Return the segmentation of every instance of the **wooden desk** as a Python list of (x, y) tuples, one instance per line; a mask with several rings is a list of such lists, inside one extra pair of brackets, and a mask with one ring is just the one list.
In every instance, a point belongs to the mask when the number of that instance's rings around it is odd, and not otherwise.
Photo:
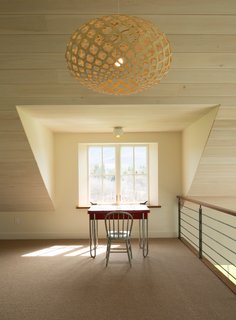
[(145, 258), (148, 254), (148, 215), (150, 212), (149, 208), (145, 205), (93, 205), (88, 209), (89, 219), (89, 224), (90, 246), (90, 253), (91, 257), (96, 258), (96, 249), (98, 245), (98, 220), (104, 220), (107, 213), (113, 211), (124, 211), (128, 212), (132, 215), (134, 220), (139, 220), (139, 246), (143, 251), (143, 255)]

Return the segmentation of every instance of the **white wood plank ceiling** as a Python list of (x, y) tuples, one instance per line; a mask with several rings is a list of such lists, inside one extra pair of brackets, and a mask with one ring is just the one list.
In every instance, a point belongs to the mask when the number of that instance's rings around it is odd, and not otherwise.
[[(219, 133), (220, 139), (226, 141), (229, 134), (234, 155), (228, 155), (233, 163), (224, 177), (232, 173), (228, 187), (235, 183), (236, 111), (236, 0), (224, 0), (193, 1), (185, 0), (122, 0), (118, 1), (104, 0), (69, 1), (65, 0), (46, 0), (36, 1), (0, 0), (0, 177), (0, 211), (45, 210), (53, 207), (44, 185), (15, 107), (28, 105), (47, 106), (48, 111), (61, 106), (61, 118), (65, 110), (62, 106), (78, 106), (78, 116), (85, 106), (111, 106), (111, 110), (103, 126), (111, 127), (114, 119), (112, 111), (116, 105), (128, 106), (132, 112), (132, 106), (147, 106), (147, 109), (155, 110), (157, 118), (161, 106), (166, 106), (166, 124), (172, 107), (188, 118), (192, 113), (192, 120), (199, 116), (211, 106), (220, 105), (220, 116), (216, 123), (216, 129), (212, 131), (206, 156), (209, 162), (209, 153), (212, 149), (212, 145)], [(119, 13), (135, 15), (152, 21), (169, 37), (173, 51), (173, 61), (169, 74), (160, 84), (139, 94), (125, 97), (113, 97), (95, 93), (80, 86), (67, 70), (64, 55), (67, 42), (72, 32), (81, 24), (100, 15), (117, 13), (119, 3)], [(219, 161), (225, 167), (229, 165), (218, 140), (215, 145), (214, 162)], [(174, 119), (171, 131), (180, 130), (188, 123), (183, 124), (183, 118)], [(203, 158), (199, 168), (198, 180), (203, 175), (205, 180), (208, 176), (203, 174), (205, 161)], [(138, 127), (130, 127), (131, 131), (141, 131)], [(193, 185), (192, 193), (196, 194), (198, 189)], [(130, 123), (126, 123), (128, 132)], [(147, 116), (146, 123), (151, 120)], [(208, 162), (208, 168), (213, 163)], [(217, 167), (213, 174), (219, 171)], [(210, 176), (206, 183), (212, 180)], [(101, 131), (98, 127), (93, 130)], [(55, 118), (53, 125), (57, 125)]]

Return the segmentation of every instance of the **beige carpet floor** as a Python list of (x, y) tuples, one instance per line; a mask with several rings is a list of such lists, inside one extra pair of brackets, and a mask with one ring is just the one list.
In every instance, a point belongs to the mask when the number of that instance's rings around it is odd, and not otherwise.
[(0, 240), (0, 320), (7, 320), (119, 320), (123, 319), (132, 320), (149, 320), (153, 319), (168, 320), (236, 320), (236, 296), (183, 244), (178, 239), (151, 239), (149, 256), (144, 259), (136, 241), (133, 241), (133, 265), (130, 269), (126, 254), (111, 254), (109, 265), (105, 268), (105, 242), (101, 243), (96, 259), (91, 259), (88, 250), (88, 241), (82, 240)]

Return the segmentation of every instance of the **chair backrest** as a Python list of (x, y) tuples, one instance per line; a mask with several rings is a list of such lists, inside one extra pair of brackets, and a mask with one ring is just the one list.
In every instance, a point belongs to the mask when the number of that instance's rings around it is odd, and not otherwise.
[(130, 237), (131, 235), (132, 228), (133, 224), (133, 217), (130, 213), (123, 211), (114, 211), (107, 213), (105, 217), (105, 224), (107, 236), (113, 239), (125, 239)]

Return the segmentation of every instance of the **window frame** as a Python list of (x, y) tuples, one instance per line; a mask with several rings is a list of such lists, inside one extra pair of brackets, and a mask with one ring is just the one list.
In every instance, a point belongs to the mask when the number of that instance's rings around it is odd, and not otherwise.
[[(78, 146), (78, 207), (86, 207), (90, 206), (89, 197), (88, 170), (89, 160), (88, 156), (88, 152), (89, 146), (114, 146), (116, 151), (116, 161), (118, 156), (120, 159), (120, 154), (117, 155), (117, 149), (120, 153), (120, 146), (147, 146), (147, 152), (148, 170), (147, 174), (148, 178), (148, 198), (147, 200), (149, 205), (158, 205), (158, 143), (139, 143), (133, 142), (135, 143), (79, 143)], [(116, 175), (118, 171), (120, 176), (120, 161), (118, 161), (119, 165), (118, 166), (116, 162)], [(119, 188), (115, 190), (119, 190), (120, 186), (118, 184), (120, 179), (116, 179), (116, 188)], [(116, 204), (120, 203), (119, 199), (116, 198)]]

